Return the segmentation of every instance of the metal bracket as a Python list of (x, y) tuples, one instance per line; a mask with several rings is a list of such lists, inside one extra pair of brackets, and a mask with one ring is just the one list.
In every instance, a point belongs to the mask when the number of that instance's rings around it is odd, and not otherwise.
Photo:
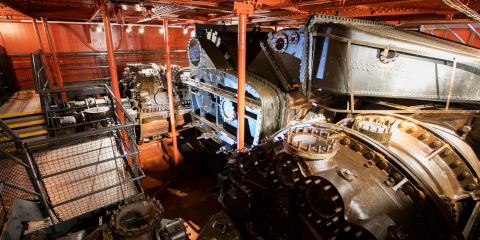
[(49, 222), (50, 220), (41, 212), (39, 203), (21, 199), (14, 199), (14, 200), (10, 208), (10, 219), (4, 228), (5, 229), (2, 236), (2, 240), (13, 240), (20, 239), (23, 227), (22, 222), (37, 221), (42, 221)]
[(216, 154), (225, 153), (223, 154), (228, 154), (232, 153), (236, 150), (235, 147), (231, 146), (223, 146), (219, 149), (220, 150), (216, 152)]
[(186, 124), (182, 127), (186, 128), (201, 127), (201, 123), (198, 121), (194, 121), (196, 122), (191, 122), (187, 124)]
[(197, 139), (204, 139), (217, 138), (217, 135), (215, 131), (213, 131), (209, 133), (202, 133), (201, 136), (197, 137)]
[(253, 14), (254, 10), (254, 5), (248, 2), (239, 2), (235, 1), (234, 4), (234, 10), (233, 12), (237, 14)]

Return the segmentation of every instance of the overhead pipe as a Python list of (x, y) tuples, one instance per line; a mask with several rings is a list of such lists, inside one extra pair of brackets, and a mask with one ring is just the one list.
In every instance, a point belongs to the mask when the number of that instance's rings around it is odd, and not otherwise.
[[(41, 17), (42, 22), (47, 39), (49, 44), (51, 55), (53, 60), (53, 64), (56, 75), (56, 82), (59, 88), (60, 89), (64, 89), (63, 79), (61, 73), (60, 68), (58, 64), (58, 61), (55, 50), (52, 37), (51, 36), (49, 26), (46, 18), (45, 17)], [(63, 105), (66, 99), (66, 96), (64, 92), (61, 93), (62, 99), (62, 103)]]
[[(64, 21), (48, 21), (48, 23), (57, 24), (66, 24), (85, 25), (97, 25), (100, 23), (98, 22), (84, 22)], [(149, 24), (139, 24), (129, 23), (124, 25), (134, 26), (153, 27), (162, 27), (163, 29), (163, 25)], [(0, 22), (19, 23), (29, 23), (33, 21), (31, 20), (10, 20), (0, 19)], [(180, 25), (170, 25), (169, 28), (184, 28)], [(121, 25), (122, 24), (115, 23), (111, 23), (111, 26)]]
[(244, 149), (245, 118), (245, 82), (246, 60), (246, 20), (247, 14), (253, 14), (253, 6), (247, 3), (238, 2), (234, 2), (234, 7), (235, 11), (239, 18), (238, 31), (238, 89), (237, 110), (237, 114), (238, 118), (237, 123), (237, 150), (240, 151)]
[(178, 169), (178, 164), (177, 141), (176, 131), (175, 114), (173, 95), (173, 88), (171, 71), (170, 56), (169, 36), (168, 21), (169, 20), (165, 19), (163, 21), (165, 31), (164, 32), (165, 55), (166, 60), (167, 76), (167, 85), (169, 105), (170, 118), (170, 122), (172, 138), (173, 145), (174, 159), (174, 166), (176, 172)]

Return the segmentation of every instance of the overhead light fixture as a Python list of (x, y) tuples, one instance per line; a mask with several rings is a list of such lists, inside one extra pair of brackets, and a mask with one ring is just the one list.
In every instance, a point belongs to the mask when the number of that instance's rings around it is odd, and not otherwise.
[(145, 30), (144, 27), (145, 26), (140, 26), (139, 31), (139, 33), (143, 34)]
[(132, 32), (132, 26), (127, 26), (126, 31), (128, 33)]
[(102, 30), (102, 25), (100, 24), (98, 24), (96, 28), (96, 32), (101, 32)]
[(164, 28), (162, 27), (160, 27), (160, 30), (159, 30), (162, 35), (164, 32)]
[(184, 34), (187, 34), (188, 32), (188, 28), (184, 28), (183, 31)]

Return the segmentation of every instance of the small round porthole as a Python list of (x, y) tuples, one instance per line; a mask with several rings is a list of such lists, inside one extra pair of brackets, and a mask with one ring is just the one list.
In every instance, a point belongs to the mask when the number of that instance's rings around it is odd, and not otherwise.
[(282, 33), (276, 33), (272, 41), (273, 48), (275, 52), (279, 53), (283, 53), (286, 49), (288, 46), (288, 39), (286, 35)]

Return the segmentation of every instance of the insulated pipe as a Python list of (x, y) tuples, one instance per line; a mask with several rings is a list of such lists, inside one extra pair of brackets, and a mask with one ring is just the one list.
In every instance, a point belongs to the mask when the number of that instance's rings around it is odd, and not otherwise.
[(167, 73), (167, 80), (168, 98), (169, 102), (170, 122), (171, 130), (173, 146), (174, 158), (174, 166), (176, 172), (178, 169), (178, 164), (177, 141), (176, 131), (175, 114), (173, 95), (173, 88), (171, 71), (170, 56), (169, 36), (168, 21), (169, 20), (165, 19), (163, 21), (165, 32), (164, 30), (165, 53)]
[[(51, 36), (47, 20), (45, 17), (42, 17), (41, 19), (43, 24), (44, 30), (47, 36), (47, 41), (48, 39), (50, 49), (51, 51), (51, 55), (53, 59), (53, 63), (56, 74), (57, 79), (56, 80), (58, 81), (56, 81), (60, 89), (64, 89), (63, 81), (61, 73), (55, 51), (53, 43), (53, 40)], [(65, 99), (64, 93), (62, 93), (63, 98)]]
[(238, 94), (237, 109), (238, 113), (237, 130), (237, 149), (240, 151), (244, 149), (245, 111), (245, 80), (246, 58), (246, 13), (239, 13), (238, 42)]
[(116, 63), (114, 53), (113, 41), (112, 37), (112, 33), (109, 16), (108, 6), (107, 4), (103, 4), (102, 9), (102, 15), (104, 26), (104, 31), (105, 33), (107, 50), (109, 66), (111, 78), (111, 84), (114, 95), (117, 99), (117, 100), (121, 102), (121, 98), (119, 88)]

